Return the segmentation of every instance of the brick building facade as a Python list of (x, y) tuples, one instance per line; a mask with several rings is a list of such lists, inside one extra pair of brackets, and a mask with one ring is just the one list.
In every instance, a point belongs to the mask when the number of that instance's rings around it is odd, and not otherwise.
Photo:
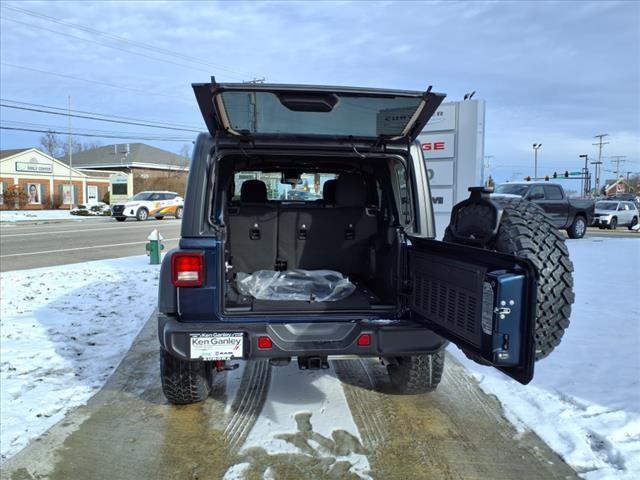
[[(95, 171), (87, 172), (80, 169), (70, 168), (64, 163), (34, 148), (26, 149), (0, 151), (0, 209), (10, 210), (17, 209), (44, 209), (69, 208), (74, 205), (99, 202), (109, 192), (111, 172), (101, 172)], [(5, 192), (18, 186), (26, 194), (26, 198), (21, 201), (5, 202)]]

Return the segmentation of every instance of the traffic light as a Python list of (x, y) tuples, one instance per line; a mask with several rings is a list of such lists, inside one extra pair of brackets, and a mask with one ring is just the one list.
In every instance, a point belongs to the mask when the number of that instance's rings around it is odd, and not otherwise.
[(570, 177), (569, 176), (569, 172), (567, 171), (565, 171), (564, 176), (566, 178)]
[(526, 181), (531, 181), (531, 176), (528, 176), (526, 177), (525, 178)]
[(557, 177), (557, 172), (554, 172), (553, 174), (553, 178), (556, 179)]

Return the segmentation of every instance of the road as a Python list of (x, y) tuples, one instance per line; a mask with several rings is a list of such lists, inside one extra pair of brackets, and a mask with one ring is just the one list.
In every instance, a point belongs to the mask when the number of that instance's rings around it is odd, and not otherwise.
[(151, 220), (144, 222), (130, 221), (118, 222), (111, 218), (98, 218), (75, 221), (50, 222), (33, 224), (7, 223), (0, 224), (0, 272), (52, 266), (96, 260), (145, 254), (146, 240), (150, 232), (157, 228), (164, 238), (165, 251), (177, 246), (180, 233), (180, 221), (175, 219)]
[(78, 408), (2, 466), (2, 480), (143, 479), (272, 479), (279, 480), (320, 479), (459, 479), (578, 479), (577, 475), (532, 432), (519, 433), (503, 416), (499, 403), (482, 392), (464, 368), (449, 355), (442, 383), (435, 393), (414, 396), (392, 395), (384, 368), (374, 360), (331, 360), (331, 371), (298, 371), (297, 366), (271, 367), (265, 362), (248, 362), (236, 371), (215, 374), (212, 397), (203, 403), (179, 407), (168, 405), (162, 394), (158, 374), (158, 346), (155, 322), (151, 318), (106, 386), (84, 406)]

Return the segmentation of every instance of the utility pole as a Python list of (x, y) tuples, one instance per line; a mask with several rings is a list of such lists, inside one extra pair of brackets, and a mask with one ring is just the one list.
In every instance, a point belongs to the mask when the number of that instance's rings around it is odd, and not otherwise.
[(599, 187), (600, 181), (600, 167), (598, 166), (602, 164), (602, 149), (603, 145), (609, 144), (609, 142), (603, 142), (603, 138), (609, 134), (599, 134), (593, 137), (598, 138), (600, 142), (592, 144), (592, 145), (600, 147), (599, 148), (598, 162), (591, 162), (596, 165), (595, 170), (595, 183), (597, 195), (599, 195), (600, 189), (599, 191), (600, 185)]
[(589, 173), (588, 168), (588, 154), (583, 154), (578, 156), (581, 158), (584, 158), (585, 162), (585, 167), (584, 165), (581, 184), (581, 190), (585, 196), (588, 196), (588, 192), (590, 188), (590, 186), (587, 181)]
[(627, 160), (623, 160), (627, 157), (623, 156), (612, 156), (611, 158), (613, 163), (617, 164), (616, 165), (616, 182), (620, 177), (620, 163), (623, 163)]
[(484, 158), (486, 161), (486, 163), (483, 163), (481, 173), (481, 183), (484, 187), (485, 183), (485, 168), (487, 172), (487, 176), (490, 176), (490, 159), (493, 158), (493, 155), (485, 155)]
[(537, 180), (538, 176), (537, 175), (537, 155), (538, 149), (543, 145), (541, 144), (535, 143), (533, 144), (534, 156), (534, 180)]
[(69, 210), (73, 209), (73, 194), (72, 171), (72, 146), (71, 123), (71, 101), (69, 95), (68, 100), (68, 148), (69, 170), (69, 196), (70, 194)]

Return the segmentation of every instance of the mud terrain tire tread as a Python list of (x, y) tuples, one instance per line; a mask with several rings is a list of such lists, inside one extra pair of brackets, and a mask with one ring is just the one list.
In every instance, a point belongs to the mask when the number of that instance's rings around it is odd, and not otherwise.
[(168, 352), (160, 347), (160, 363), (162, 390), (168, 401), (173, 404), (189, 404), (203, 401), (208, 398), (210, 391), (210, 378), (212, 373), (208, 365), (202, 361), (184, 361), (173, 356)]
[(388, 365), (387, 368), (392, 384), (398, 393), (409, 394), (418, 394), (431, 392), (436, 389), (442, 378), (444, 368), (445, 356), (445, 350), (440, 351), (432, 354), (403, 357), (398, 357), (398, 365)]
[[(520, 199), (501, 199), (493, 199), (503, 206), (504, 213), (497, 237), (489, 248), (530, 260), (534, 265), (539, 275), (536, 314), (535, 338), (536, 360), (542, 359), (549, 355), (560, 343), (565, 331), (569, 325), (571, 306), (574, 301), (572, 272), (573, 267), (565, 241), (563, 236), (540, 207), (528, 201)], [(443, 240), (453, 241), (448, 228)]]

